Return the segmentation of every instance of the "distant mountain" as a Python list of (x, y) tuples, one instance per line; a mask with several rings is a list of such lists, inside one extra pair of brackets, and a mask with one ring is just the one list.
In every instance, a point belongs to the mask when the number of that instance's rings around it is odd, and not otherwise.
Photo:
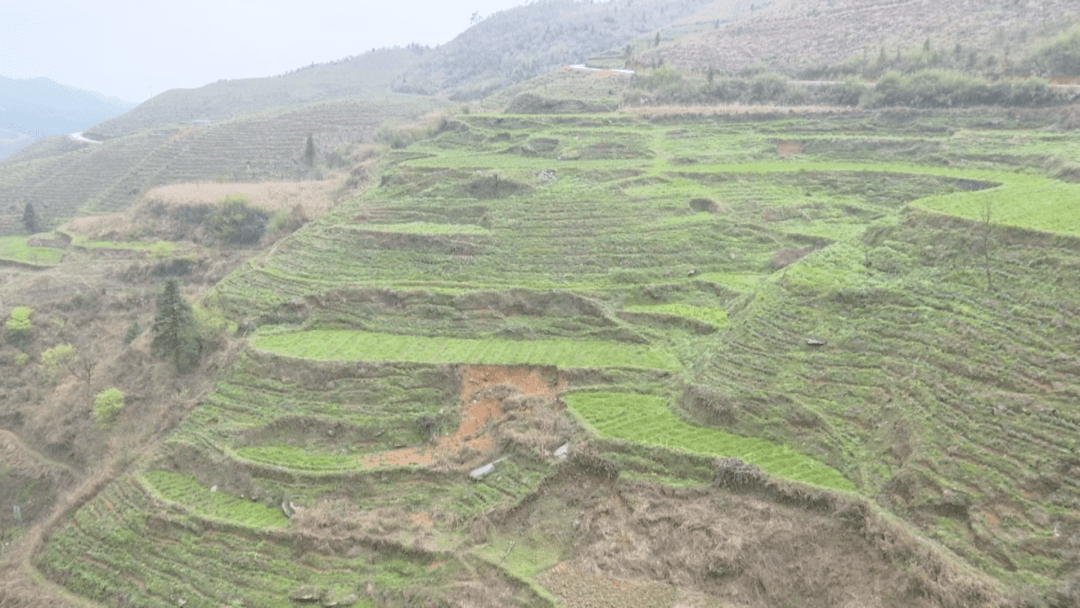
[(37, 140), (48, 136), (76, 132), (128, 111), (136, 105), (113, 97), (106, 97), (101, 94), (64, 85), (47, 78), (16, 79), (0, 76), (0, 159), (5, 157)]
[(426, 94), (444, 93), (455, 99), (478, 99), (515, 83), (523, 81), (562, 65), (581, 63), (598, 53), (614, 50), (619, 53), (630, 43), (652, 35), (708, 8), (726, 17), (750, 9), (750, 0), (615, 0), (599, 3), (570, 0), (541, 0), (529, 4), (497, 12), (467, 30), (449, 42), (429, 52), (394, 85), (396, 91)]

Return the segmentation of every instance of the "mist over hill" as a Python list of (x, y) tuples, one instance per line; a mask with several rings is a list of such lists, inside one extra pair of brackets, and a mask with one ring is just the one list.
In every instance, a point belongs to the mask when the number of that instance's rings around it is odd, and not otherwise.
[(16, 151), (43, 137), (79, 131), (130, 110), (135, 104), (101, 94), (64, 85), (47, 78), (17, 79), (0, 76), (0, 158), (4, 158)]

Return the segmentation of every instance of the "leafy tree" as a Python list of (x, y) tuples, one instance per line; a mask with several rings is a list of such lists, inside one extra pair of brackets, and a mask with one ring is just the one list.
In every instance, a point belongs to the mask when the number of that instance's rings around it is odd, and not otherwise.
[(37, 213), (32, 203), (27, 202), (24, 208), (24, 212), (22, 218), (23, 225), (28, 232), (32, 234), (36, 234), (44, 230), (40, 216)]
[(78, 350), (73, 344), (63, 343), (44, 351), (41, 356), (42, 365), (52, 377), (58, 379), (66, 372), (89, 384), (96, 366), (97, 362), (86, 356), (81, 356)]
[(113, 387), (100, 392), (95, 396), (93, 413), (96, 421), (103, 428), (108, 428), (126, 406), (126, 396), (120, 389)]
[(155, 316), (152, 327), (154, 336), (151, 343), (152, 349), (156, 355), (174, 362), (179, 372), (184, 373), (193, 369), (198, 362), (200, 351), (197, 327), (192, 307), (180, 292), (179, 282), (175, 279), (169, 279), (157, 299)]

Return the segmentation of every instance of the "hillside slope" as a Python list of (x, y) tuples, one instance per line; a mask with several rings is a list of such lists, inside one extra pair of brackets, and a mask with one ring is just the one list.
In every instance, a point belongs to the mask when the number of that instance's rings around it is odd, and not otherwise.
[[(832, 606), (854, 597), (870, 606), (1022, 606), (1030, 596), (1068, 605), (1080, 580), (1080, 490), (1075, 483), (1080, 371), (1072, 332), (1080, 303), (1067, 287), (1076, 277), (1075, 185), (1032, 171), (1013, 171), (1074, 154), (1076, 138), (1042, 129), (1052, 117), (980, 113), (859, 113), (778, 120), (693, 116), (469, 114), (446, 119), (434, 137), (391, 152), (379, 167), (379, 187), (334, 209), (226, 277), (203, 302), (254, 329), (249, 345), (175, 431), (53, 531), (32, 564), (69, 592), (113, 606), (134, 597), (140, 605), (267, 605), (314, 600), (389, 607), (417, 601), (452, 605), (585, 606), (604, 588), (632, 590), (622, 601), (667, 608), (679, 605)], [(978, 202), (992, 204), (992, 222), (978, 223)]]
[(1039, 41), (1046, 41), (1080, 19), (1080, 5), (1062, 0), (1000, 2), (993, 0), (967, 0), (963, 2), (937, 2), (930, 0), (788, 0), (773, 3), (750, 13), (745, 13), (715, 30), (692, 34), (642, 54), (640, 61), (646, 64), (663, 59), (666, 64), (682, 68), (734, 72), (753, 67), (773, 70), (792, 75), (862, 59), (873, 61), (883, 52), (887, 58), (920, 52), (926, 44), (947, 59), (956, 54), (964, 68), (995, 73), (1006, 71), (1029, 54)]
[[(581, 63), (595, 54), (614, 49), (621, 53), (624, 46), (638, 38), (690, 16), (708, 5), (717, 3), (711, 0), (620, 0), (598, 3), (569, 0), (544, 0), (495, 13), (467, 30), (451, 41), (429, 52), (395, 84), (396, 90), (432, 94), (443, 90), (458, 99), (477, 99), (516, 82), (524, 81), (561, 65)], [(718, 0), (733, 13), (748, 9), (750, 3), (742, 0)]]
[[(148, 129), (95, 144), (78, 143), (65, 139), (39, 142), (0, 165), (0, 235), (22, 233), (20, 219), (25, 203), (32, 203), (48, 226), (54, 227), (80, 214), (125, 210), (151, 187), (202, 181), (241, 182), (307, 179), (328, 168), (344, 167), (363, 146), (374, 144), (375, 132), (387, 121), (402, 121), (441, 106), (437, 99), (393, 93), (304, 105), (202, 127), (167, 127)], [(310, 167), (303, 158), (308, 134), (312, 135), (317, 152)]]
[(103, 137), (113, 137), (132, 133), (153, 127), (215, 123), (284, 107), (317, 103), (352, 97), (380, 96), (399, 74), (419, 59), (417, 51), (399, 48), (375, 50), (334, 62), (303, 67), (289, 73), (271, 77), (224, 80), (194, 89), (173, 89), (160, 94), (123, 115), (90, 128), (87, 132)]

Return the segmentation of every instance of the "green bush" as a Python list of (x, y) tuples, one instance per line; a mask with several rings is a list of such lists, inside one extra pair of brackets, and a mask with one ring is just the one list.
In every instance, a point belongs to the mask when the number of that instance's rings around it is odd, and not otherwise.
[(130, 344), (141, 335), (144, 329), (142, 325), (136, 320), (131, 323), (127, 329), (123, 338), (124, 345), (128, 345)]
[(126, 405), (126, 398), (123, 392), (117, 388), (113, 387), (96, 394), (94, 401), (94, 417), (98, 424), (103, 428), (109, 427), (123, 410)]
[(943, 108), (985, 105), (1018, 106), (1040, 106), (1052, 103), (1056, 100), (1049, 85), (1045, 80), (1031, 79), (1013, 82), (1007, 81), (992, 81), (988, 79), (948, 70), (923, 70), (908, 74), (891, 72), (880, 79), (875, 86), (867, 104), (873, 106), (894, 106)]
[(207, 219), (208, 229), (220, 242), (231, 244), (253, 244), (258, 242), (263, 236), (270, 214), (263, 210), (250, 206), (245, 195), (228, 195)]
[(15, 357), (14, 361), (17, 367), (24, 367), (29, 361), (29, 354), (25, 353), (18, 353)]
[(228, 323), (220, 311), (195, 304), (193, 310), (198, 337), (199, 353), (204, 354), (216, 350), (223, 345), (226, 332), (228, 331)]

